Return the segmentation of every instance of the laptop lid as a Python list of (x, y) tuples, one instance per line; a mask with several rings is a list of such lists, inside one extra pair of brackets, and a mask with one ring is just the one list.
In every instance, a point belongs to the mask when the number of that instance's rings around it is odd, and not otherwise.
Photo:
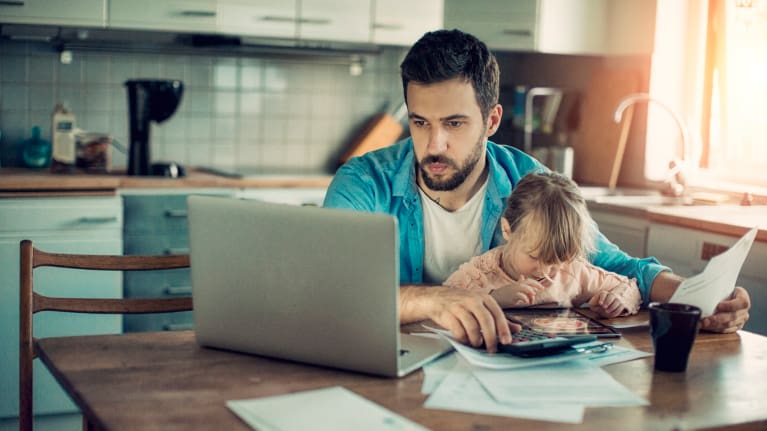
[(414, 340), (418, 345), (404, 347), (400, 345), (398, 302), (399, 292), (397, 221), (389, 215), (297, 206), (205, 196), (190, 196), (188, 200), (191, 269), (196, 337), (201, 345), (387, 376), (403, 375), (446, 350), (445, 344), (431, 339)]

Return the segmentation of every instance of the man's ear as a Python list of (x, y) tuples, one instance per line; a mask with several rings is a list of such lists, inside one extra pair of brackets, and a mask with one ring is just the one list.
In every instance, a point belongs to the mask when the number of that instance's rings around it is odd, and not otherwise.
[(501, 122), (503, 109), (500, 104), (496, 104), (490, 111), (488, 115), (486, 127), (487, 127), (486, 131), (487, 137), (494, 135), (500, 126)]
[(501, 220), (502, 235), (507, 242), (510, 240), (511, 234), (511, 228), (509, 223), (507, 219), (502, 217)]

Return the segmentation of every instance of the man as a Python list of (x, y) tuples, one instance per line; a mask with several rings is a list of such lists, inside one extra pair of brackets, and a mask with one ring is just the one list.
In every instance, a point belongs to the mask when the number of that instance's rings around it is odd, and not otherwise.
[[(495, 352), (498, 341), (507, 345), (519, 327), (506, 320), (500, 307), (489, 295), (440, 285), (460, 264), (477, 255), (503, 243), (500, 218), (511, 190), (526, 172), (544, 168), (536, 160), (513, 148), (500, 146), (488, 141), (501, 123), (502, 107), (498, 104), (499, 74), (497, 62), (484, 43), (465, 32), (444, 30), (425, 34), (411, 49), (401, 65), (403, 88), (408, 110), (411, 137), (389, 147), (351, 160), (339, 169), (328, 190), (323, 206), (392, 214), (398, 219), (400, 232), (400, 321), (404, 323), (429, 319), (450, 330), (456, 339), (474, 346), (484, 343), (488, 351)], [(600, 234), (597, 241), (598, 249), (590, 259), (595, 265), (637, 280), (645, 305), (650, 301), (667, 301), (682, 279), (652, 258), (639, 259), (628, 256)], [(750, 300), (747, 291), (738, 287), (731, 298), (720, 303), (716, 314), (703, 320), (702, 327), (711, 331), (732, 332), (741, 328), (748, 318)]]

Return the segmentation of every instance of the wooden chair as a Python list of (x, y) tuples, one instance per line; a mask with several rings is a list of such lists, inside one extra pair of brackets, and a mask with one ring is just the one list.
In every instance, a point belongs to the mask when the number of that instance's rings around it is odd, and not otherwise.
[[(36, 342), (33, 333), (33, 314), (42, 311), (54, 311), (84, 313), (117, 314), (175, 312), (192, 310), (192, 298), (153, 298), (109, 299), (52, 297), (41, 295), (34, 291), (33, 272), (35, 268), (44, 266), (90, 270), (158, 270), (186, 268), (190, 265), (188, 255), (138, 256), (93, 255), (49, 253), (36, 249), (30, 240), (23, 240), (20, 244), (20, 350), (19, 377), (20, 392), (19, 405), (19, 430), (28, 431), (33, 428), (33, 360), (37, 357)], [(84, 416), (83, 429), (93, 429)]]

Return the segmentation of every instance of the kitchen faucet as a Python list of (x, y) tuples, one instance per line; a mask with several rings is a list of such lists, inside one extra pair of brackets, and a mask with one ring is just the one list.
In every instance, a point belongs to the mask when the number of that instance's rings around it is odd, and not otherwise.
[(653, 97), (647, 93), (632, 93), (621, 99), (614, 113), (614, 120), (617, 124), (621, 122), (624, 110), (634, 103), (641, 101), (653, 102), (666, 110), (674, 119), (680, 131), (682, 142), (682, 160), (674, 160), (669, 163), (670, 170), (668, 171), (667, 188), (664, 192), (677, 197), (682, 195), (685, 191), (686, 185), (685, 170), (684, 168), (686, 164), (692, 162), (690, 155), (690, 148), (691, 142), (688, 130), (679, 114), (668, 105)]

